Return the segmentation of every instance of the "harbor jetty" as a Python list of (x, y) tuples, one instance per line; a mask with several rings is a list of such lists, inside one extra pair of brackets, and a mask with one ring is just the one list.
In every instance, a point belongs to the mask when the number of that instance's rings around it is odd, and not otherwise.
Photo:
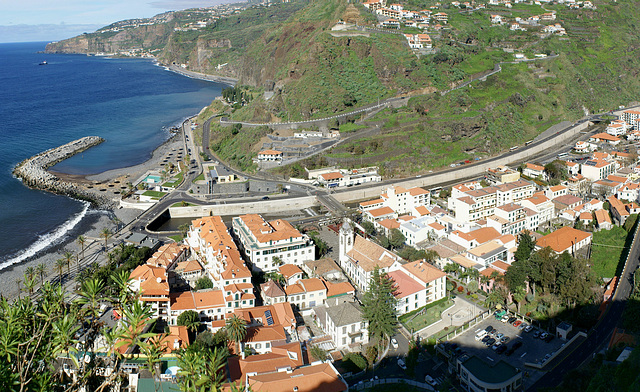
[(75, 183), (63, 181), (55, 175), (47, 171), (48, 168), (64, 160), (89, 148), (104, 142), (103, 138), (96, 136), (88, 136), (38, 154), (19, 163), (13, 170), (13, 175), (22, 180), (25, 185), (29, 187), (67, 196), (78, 199), (88, 201), (95, 207), (104, 208), (113, 208), (117, 203), (106, 195), (102, 195), (93, 190)]

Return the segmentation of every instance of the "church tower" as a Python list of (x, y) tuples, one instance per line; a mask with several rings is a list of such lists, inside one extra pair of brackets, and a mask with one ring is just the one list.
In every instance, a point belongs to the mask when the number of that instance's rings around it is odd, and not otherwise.
[(354, 232), (349, 219), (345, 218), (339, 232), (339, 261), (340, 265), (344, 268), (344, 263), (347, 259), (347, 253), (353, 248), (354, 238)]

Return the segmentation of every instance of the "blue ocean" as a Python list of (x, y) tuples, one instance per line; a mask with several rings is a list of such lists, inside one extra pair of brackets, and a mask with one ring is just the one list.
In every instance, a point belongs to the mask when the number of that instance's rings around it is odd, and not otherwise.
[[(169, 137), (168, 128), (197, 113), (221, 93), (222, 85), (180, 76), (154, 64), (151, 60), (135, 59), (116, 59), (78, 55), (57, 55), (38, 53), (45, 49), (46, 43), (0, 44), (0, 168), (0, 270), (20, 262), (65, 240), (87, 215), (86, 204), (69, 198), (29, 189), (11, 175), (11, 170), (19, 162), (40, 152), (85, 136), (95, 135), (103, 137), (106, 142), (71, 158), (55, 166), (56, 171), (72, 174), (96, 174), (107, 170), (140, 164), (151, 157), (152, 151)], [(38, 65), (45, 60), (48, 65)]]

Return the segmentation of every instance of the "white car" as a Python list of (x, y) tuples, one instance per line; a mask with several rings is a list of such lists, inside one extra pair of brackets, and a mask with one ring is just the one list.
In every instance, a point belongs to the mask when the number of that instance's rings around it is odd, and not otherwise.
[(403, 359), (401, 358), (400, 357), (397, 361), (398, 366), (402, 369), (405, 370), (407, 370), (407, 367)]
[(397, 349), (398, 347), (398, 343), (396, 339), (394, 338), (391, 339), (391, 344), (394, 349)]
[(425, 375), (425, 382), (434, 387), (436, 387), (438, 386), (438, 382), (429, 375)]

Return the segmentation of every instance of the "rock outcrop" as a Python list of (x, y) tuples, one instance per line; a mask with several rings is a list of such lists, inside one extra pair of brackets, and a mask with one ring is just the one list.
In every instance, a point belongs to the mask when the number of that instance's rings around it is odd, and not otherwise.
[(103, 138), (95, 136), (88, 136), (55, 148), (50, 149), (25, 160), (21, 162), (14, 168), (13, 173), (16, 177), (22, 180), (24, 184), (31, 188), (39, 189), (62, 195), (71, 197), (82, 200), (89, 201), (93, 206), (101, 208), (115, 208), (116, 202), (108, 197), (70, 182), (63, 181), (53, 174), (47, 171), (48, 168), (74, 155), (100, 143), (104, 142)]

